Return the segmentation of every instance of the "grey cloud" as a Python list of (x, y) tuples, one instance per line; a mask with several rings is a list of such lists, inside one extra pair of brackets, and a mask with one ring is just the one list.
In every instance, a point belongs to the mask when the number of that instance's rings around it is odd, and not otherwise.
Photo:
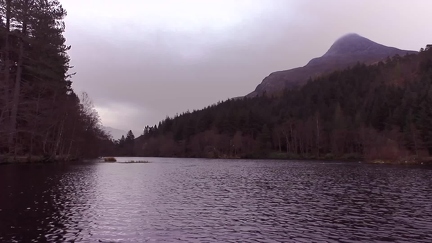
[(218, 101), (248, 94), (271, 72), (305, 65), (311, 58), (322, 55), (338, 37), (350, 32), (355, 32), (380, 43), (405, 49), (419, 49), (432, 39), (432, 34), (425, 29), (426, 23), (430, 23), (432, 18), (426, 9), (431, 9), (429, 1), (388, 1), (313, 1), (309, 0), (295, 1), (275, 1), (267, 0), (259, 2), (267, 8), (264, 14), (249, 16), (239, 25), (225, 30), (202, 29), (195, 31), (156, 30), (141, 26), (137, 20), (124, 27), (119, 23), (109, 23), (98, 29), (94, 29), (96, 25), (84, 26), (82, 22), (73, 19), (73, 14), (66, 20), (68, 44), (73, 45), (70, 54), (77, 73), (73, 80), (75, 89), (88, 92), (93, 99), (96, 106), (100, 108), (103, 121), (106, 125), (125, 130), (141, 131), (145, 125), (152, 125), (165, 118), (188, 110), (199, 109)]

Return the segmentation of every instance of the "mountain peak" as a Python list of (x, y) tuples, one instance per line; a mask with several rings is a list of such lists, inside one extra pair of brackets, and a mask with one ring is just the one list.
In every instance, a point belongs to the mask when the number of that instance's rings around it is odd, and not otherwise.
[(361, 54), (367, 52), (375, 52), (384, 46), (370, 40), (355, 33), (351, 33), (343, 36), (336, 40), (330, 48), (325, 54), (324, 56), (342, 55), (357, 54)]
[(358, 39), (365, 39), (367, 38), (363, 37), (356, 33), (349, 33), (347, 34), (346, 34), (342, 36), (335, 41), (335, 43), (337, 42), (341, 42), (350, 41)]
[(287, 88), (293, 88), (298, 87), (306, 83), (308, 79), (317, 77), (336, 70), (343, 69), (358, 63), (372, 64), (395, 55), (402, 55), (416, 53), (415, 51), (402, 50), (380, 44), (354, 33), (350, 33), (343, 36), (336, 40), (329, 49), (323, 56), (311, 59), (305, 66), (283, 71), (274, 72), (264, 79), (248, 97), (253, 97), (267, 92), (267, 94), (279, 92)]

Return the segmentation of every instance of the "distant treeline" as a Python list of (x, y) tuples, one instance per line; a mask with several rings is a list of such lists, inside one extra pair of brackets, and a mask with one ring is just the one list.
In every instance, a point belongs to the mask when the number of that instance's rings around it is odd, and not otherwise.
[(95, 157), (101, 154), (102, 143), (109, 143), (109, 137), (101, 130), (98, 116), (86, 94), (79, 98), (71, 88), (69, 58), (67, 51), (71, 48), (65, 45), (63, 18), (66, 16), (66, 12), (58, 1), (54, 0), (41, 1), (25, 0), (2, 0), (0, 4), (0, 157), (37, 157), (47, 159), (68, 159), (86, 157)]
[(292, 158), (369, 158), (392, 159), (413, 155), (427, 156), (432, 153), (432, 49), (405, 56), (396, 56), (370, 66), (358, 64), (345, 70), (335, 72), (310, 81), (299, 89), (287, 90), (276, 97), (267, 94), (256, 98), (232, 99), (213, 105), (201, 110), (184, 113), (173, 118), (167, 118), (153, 127), (146, 127), (142, 135), (135, 140), (133, 155), (145, 156), (195, 157)]

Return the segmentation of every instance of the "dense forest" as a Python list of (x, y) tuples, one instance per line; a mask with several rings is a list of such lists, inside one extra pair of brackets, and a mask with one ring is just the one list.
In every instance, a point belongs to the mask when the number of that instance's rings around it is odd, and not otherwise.
[(81, 95), (75, 94), (71, 87), (70, 59), (67, 52), (71, 47), (66, 45), (63, 34), (65, 27), (63, 20), (66, 15), (65, 11), (57, 0), (0, 0), (0, 157), (7, 158), (25, 157), (31, 160), (35, 157), (46, 159), (70, 159), (86, 157), (97, 157), (105, 146), (110, 143), (109, 137), (101, 128), (98, 116), (89, 98), (85, 93)]
[(135, 140), (133, 154), (143, 156), (245, 158), (344, 158), (348, 159), (365, 158), (395, 159), (410, 156), (429, 156), (432, 152), (432, 50), (423, 50), (417, 54), (390, 57), (386, 60), (369, 66), (360, 63), (347, 69), (339, 71), (311, 80), (301, 88), (285, 91), (276, 97), (267, 94), (254, 98), (230, 99), (197, 111), (183, 113), (172, 118), (168, 117), (153, 127), (145, 127), (143, 134)]
[(390, 57), (373, 65), (358, 64), (347, 69), (334, 72), (309, 81), (303, 87), (282, 91), (277, 94), (265, 94), (259, 97), (231, 99), (196, 111), (183, 113), (172, 118), (168, 117), (157, 125), (145, 128), (142, 135), (136, 138), (131, 131), (119, 141), (113, 141), (102, 129), (98, 115), (86, 93), (78, 95), (72, 89), (70, 59), (67, 53), (70, 47), (65, 44), (64, 31), (64, 19), (66, 12), (57, 0), (0, 0), (0, 163), (2, 158), (41, 158), (45, 160), (89, 158), (101, 155), (234, 158), (371, 158), (390, 159), (412, 156), (424, 157), (432, 155), (432, 49), (423, 50), (417, 54)]

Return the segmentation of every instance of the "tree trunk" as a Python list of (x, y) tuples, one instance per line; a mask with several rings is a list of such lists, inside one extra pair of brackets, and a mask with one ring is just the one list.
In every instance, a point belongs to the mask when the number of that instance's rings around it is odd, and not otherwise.
[(278, 139), (278, 143), (279, 153), (281, 153), (282, 152), (281, 147), (281, 138), (279, 134), (279, 132), (277, 135)]
[(24, 38), (27, 33), (27, 18), (28, 4), (28, 0), (24, 0), (24, 7), (23, 12), (24, 12), (22, 29), (21, 34), (19, 49), (19, 54), (17, 66), (17, 70), (14, 89), (12, 104), (11, 111), (10, 125), (9, 144), (9, 151), (10, 153), (15, 150), (14, 139), (15, 141), (17, 126), (17, 116), (19, 103), (20, 99), (21, 85), (23, 68), (24, 54)]
[(45, 136), (43, 140), (43, 153), (44, 155), (48, 155), (49, 154), (47, 149), (47, 145), (50, 132), (51, 128), (49, 130), (48, 128), (45, 134)]
[(413, 123), (410, 123), (410, 126), (411, 134), (414, 146), (414, 150), (417, 157), (419, 156), (418, 150), (418, 146), (416, 133), (415, 129), (416, 129)]
[(286, 152), (288, 156), (290, 149), (289, 148), (290, 146), (288, 134), (287, 132), (284, 133), (286, 142), (286, 148), (287, 152)]
[(304, 145), (303, 138), (299, 138), (299, 155), (303, 156), (305, 153), (304, 149)]
[(64, 125), (66, 118), (66, 116), (61, 122), (61, 123), (58, 134), (56, 142), (53, 150), (52, 157), (52, 158), (56, 159), (55, 158), (59, 150), (61, 140), (62, 140), (63, 135)]
[[(0, 116), (0, 125), (3, 121), (3, 127), (5, 128), (7, 127), (7, 123), (9, 120), (9, 102), (10, 104), (9, 92), (10, 86), (9, 88), (10, 76), (10, 62), (9, 58), (10, 46), (9, 39), (10, 31), (11, 9), (11, 0), (6, 0), (6, 13), (5, 40), (3, 52), (4, 64), (5, 65), (4, 74), (5, 79), (4, 82), (4, 99), (5, 103)], [(5, 130), (9, 132), (7, 129)]]
[(71, 132), (70, 142), (68, 148), (67, 155), (66, 155), (68, 159), (71, 157), (72, 145), (73, 145), (75, 132), (76, 126), (76, 122), (74, 119), (72, 133)]
[(316, 116), (316, 125), (317, 133), (316, 144), (317, 154), (317, 158), (321, 157), (320, 156), (320, 133), (319, 124), (318, 113)]
[(290, 134), (289, 132), (290, 136), (290, 141), (291, 139), (290, 147), (290, 151), (293, 151), (295, 154), (294, 145), (295, 147), (294, 142), (294, 136), (293, 129), (291, 121), (289, 122)]

